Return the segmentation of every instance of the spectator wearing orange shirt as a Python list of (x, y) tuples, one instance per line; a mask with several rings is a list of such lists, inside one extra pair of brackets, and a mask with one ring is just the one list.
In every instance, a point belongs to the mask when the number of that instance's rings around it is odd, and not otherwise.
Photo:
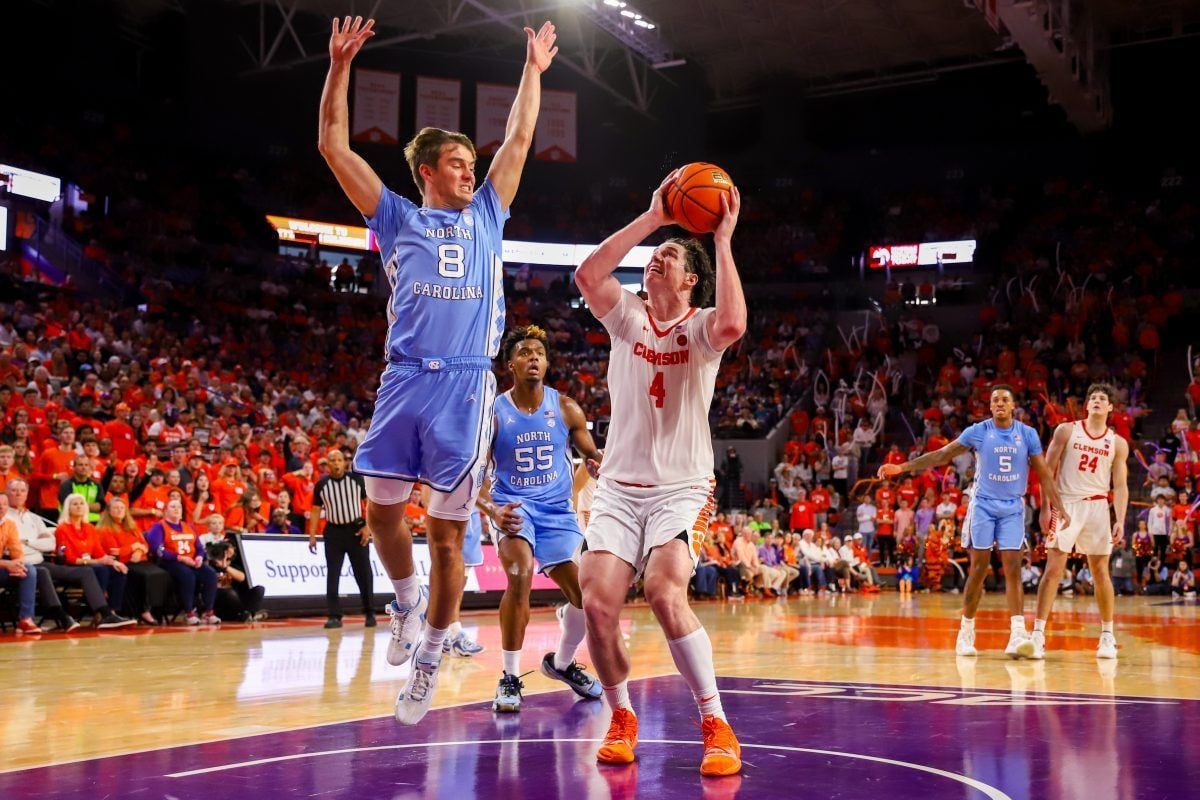
[(132, 503), (130, 512), (141, 529), (145, 532), (164, 516), (170, 486), (166, 486), (164, 473), (159, 468), (151, 468), (148, 473), (147, 477), (140, 485), (140, 493), (136, 487), (131, 493)]
[(128, 568), (106, 551), (102, 538), (95, 527), (87, 521), (88, 503), (84, 495), (72, 494), (65, 499), (58, 526), (55, 532), (57, 550), (67, 565), (88, 567), (93, 570), (100, 585), (108, 597), (108, 603), (94, 610), (98, 618), (95, 626), (102, 629), (121, 627), (135, 624), (134, 620), (124, 618), (114, 611), (122, 606), (127, 579)]
[(8, 481), (12, 479), (17, 478), (28, 480), (29, 476), (21, 472), (16, 466), (15, 451), (11, 445), (0, 445), (0, 494), (5, 491)]
[(36, 565), (26, 564), (23, 559), (24, 553), (16, 522), (7, 518), (8, 504), (8, 496), (0, 492), (0, 586), (16, 586), (18, 597), (18, 619), (15, 632), (22, 634), (39, 635), (45, 631), (33, 621), (38, 579), (38, 569)]
[[(186, 613), (186, 626), (219, 625), (222, 621), (213, 613), (218, 583), (216, 572), (206, 563), (204, 544), (196, 530), (183, 519), (183, 503), (173, 499), (167, 505), (163, 518), (150, 529), (145, 537), (152, 552), (157, 552), (160, 566), (169, 574), (174, 585), (179, 603)], [(197, 613), (197, 592), (202, 598), (202, 613)]]
[(154, 611), (161, 615), (171, 583), (169, 575), (150, 560), (150, 547), (144, 535), (129, 513), (128, 505), (122, 497), (113, 497), (96, 526), (106, 551), (127, 567), (131, 592), (130, 604), (139, 613), (138, 622), (153, 626), (161, 624)]
[(103, 437), (111, 440), (114, 454), (118, 459), (125, 460), (131, 459), (137, 454), (138, 444), (135, 430), (129, 423), (131, 409), (125, 402), (117, 404), (114, 410), (116, 415), (114, 419), (104, 424), (103, 431)]
[(230, 509), (237, 504), (245, 493), (247, 488), (246, 483), (242, 480), (238, 463), (235, 459), (228, 458), (222, 462), (221, 475), (212, 482), (211, 490), (215, 500), (222, 509)]
[(313, 462), (305, 461), (298, 470), (285, 474), (282, 479), (283, 484), (287, 487), (291, 495), (290, 521), (302, 530), (306, 529), (308, 520), (311, 516), (313, 507), (313, 494), (315, 486)]
[(225, 526), (228, 530), (246, 533), (264, 533), (271, 520), (272, 510), (263, 500), (260, 494), (255, 489), (250, 489), (241, 498), (235, 506), (227, 511), (225, 518)]
[(54, 518), (58, 516), (59, 503), (58, 490), (63, 481), (71, 477), (75, 458), (77, 454), (75, 446), (75, 430), (68, 425), (64, 425), (58, 433), (58, 438), (54, 446), (44, 451), (39, 459), (35, 475), (35, 479), (39, 487), (37, 512), (44, 516)]
[(185, 498), (185, 509), (188, 517), (195, 525), (201, 525), (214, 514), (223, 516), (224, 511), (213, 494), (211, 488), (211, 482), (206, 473), (201, 472), (196, 475), (190, 497)]

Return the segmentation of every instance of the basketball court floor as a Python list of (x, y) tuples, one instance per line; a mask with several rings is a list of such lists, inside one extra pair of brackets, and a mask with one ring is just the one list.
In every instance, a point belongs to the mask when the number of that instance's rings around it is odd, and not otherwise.
[[(324, 798), (655, 798), (942, 798), (1138, 800), (1200, 797), (1200, 605), (1166, 598), (1120, 599), (1118, 609), (1119, 662), (1099, 662), (1094, 656), (1097, 621), (1090, 598), (1062, 599), (1052, 630), (1047, 661), (1010, 661), (1002, 655), (1008, 627), (999, 596), (987, 596), (978, 624), (979, 659), (956, 659), (957, 596), (880, 597), (701, 604), (697, 610), (712, 635), (725, 708), (743, 744), (744, 773), (733, 778), (701, 779), (699, 716), (647, 608), (632, 606), (625, 623), (634, 670), (631, 694), (640, 719), (639, 762), (627, 767), (598, 767), (593, 753), (608, 724), (603, 704), (583, 701), (536, 673), (526, 676), (526, 703), (520, 715), (493, 715), (489, 706), (499, 672), (499, 637), (494, 611), (464, 616), (464, 624), (489, 650), (474, 660), (446, 658), (434, 710), (415, 728), (400, 727), (391, 717), (392, 702), (408, 671), (385, 664), (386, 627), (366, 631), (351, 617), (343, 630), (326, 632), (315, 619), (211, 630), (128, 631), (26, 641), (0, 635), (0, 798)], [(532, 617), (523, 663), (531, 670), (557, 641), (556, 619), (546, 610)]]

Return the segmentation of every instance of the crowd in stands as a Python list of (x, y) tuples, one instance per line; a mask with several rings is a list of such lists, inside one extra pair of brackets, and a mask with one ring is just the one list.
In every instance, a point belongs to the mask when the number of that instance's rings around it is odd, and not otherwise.
[[(376, 293), (378, 258), (367, 257), (352, 272), (317, 255), (283, 255), (262, 220), (263, 209), (319, 218), (346, 219), (344, 201), (275, 163), (255, 173), (226, 166), (197, 175), (165, 160), (130, 170), (129, 136), (108, 129), (74, 171), (78, 182), (115, 199), (107, 208), (67, 213), (62, 223), (121, 292), (93, 295), (35, 284), (18, 257), (0, 261), (0, 281), (13, 288), (0, 305), (0, 484), (26, 484), (28, 508), (57, 520), (76, 494), (86, 501), (86, 526), (125, 506), (112, 528), (134, 527), (146, 543), (102, 538), (94, 553), (83, 533), (77, 559), (113, 560), (90, 568), (108, 602), (83, 585), (99, 618), (161, 619), (168, 577), (188, 621), (216, 621), (211, 586), (234, 591), (238, 583), (209, 576), (204, 539), (222, 531), (303, 532), (312, 513), (312, 491), (333, 448), (352, 455), (369, 425), (386, 322)], [(871, 237), (917, 239), (1006, 235), (993, 257), (992, 285), (969, 337), (948, 337), (894, 285), (883, 290), (882, 306), (847, 331), (824, 295), (799, 291), (752, 302), (749, 332), (723, 361), (709, 422), (722, 438), (762, 438), (786, 418), (791, 433), (783, 461), (770, 477), (743, 475), (735, 454), (719, 460), (723, 510), (752, 515), (709, 555), (719, 575), (770, 593), (879, 585), (875, 568), (919, 567), (918, 585), (938, 585), (953, 558), (971, 460), (892, 486), (865, 482), (879, 462), (938, 448), (985, 414), (991, 385), (1013, 385), (1022, 417), (1046, 438), (1058, 422), (1080, 416), (1078, 396), (1090, 381), (1111, 380), (1121, 395), (1111, 423), (1139, 451), (1163, 338), (1181, 330), (1183, 253), (1193, 243), (1194, 205), (1057, 180), (1046, 182), (1019, 214), (1013, 189), (913, 193), (882, 198)], [(791, 188), (749, 195), (739, 229), (739, 267), (748, 284), (826, 273), (843, 246), (848, 204), (814, 190)], [(509, 323), (540, 323), (553, 333), (551, 383), (580, 401), (602, 438), (608, 413), (606, 337), (565, 279), (526, 269), (508, 275)], [(641, 209), (644, 191), (603, 186), (571, 200), (528, 192), (509, 224), (509, 236), (593, 241)], [(1188, 529), (1187, 554), (1193, 549), (1192, 480), (1200, 471), (1200, 438), (1191, 443), (1199, 384), (1176, 431), (1155, 444), (1148, 470), (1171, 469), (1152, 486)], [(1159, 559), (1181, 553), (1174, 519), (1164, 537), (1151, 507), (1146, 520)], [(31, 160), (74, 157), (68, 133), (49, 131)], [(169, 526), (202, 532), (191, 551), (166, 558)], [(758, 516), (778, 526), (772, 542), (760, 526), (752, 561), (741, 531)], [(280, 196), (306, 198), (306, 206), (276, 207)], [(231, 199), (216, 207), (203, 201), (212, 191)], [(1145, 582), (1140, 552), (1134, 583)], [(28, 540), (24, 564), (36, 567)], [(238, 615), (257, 613), (244, 601)]]

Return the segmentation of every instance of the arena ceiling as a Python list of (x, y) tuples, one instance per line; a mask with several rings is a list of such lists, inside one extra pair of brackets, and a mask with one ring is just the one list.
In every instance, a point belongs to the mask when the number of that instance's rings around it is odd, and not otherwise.
[[(833, 93), (900, 84), (908, 77), (1020, 58), (1006, 37), (994, 31), (972, 0), (241, 0), (246, 26), (238, 35), (247, 56), (247, 71), (284, 69), (324, 59), (329, 17), (348, 14), (375, 16), (380, 33), (368, 47), (396, 47), (445, 39), (447, 46), (471, 52), (512, 51), (522, 26), (552, 18), (560, 29), (561, 63), (624, 102), (645, 112), (663, 81), (671, 81), (670, 66), (682, 60), (701, 69), (715, 106), (730, 105), (752, 97), (769, 82), (784, 79), (812, 93)], [(1086, 0), (1112, 46), (1200, 34), (1200, 0)], [(131, 16), (169, 8), (186, 14), (189, 4), (180, 0), (125, 0)], [(624, 8), (641, 15), (654, 28), (633, 27), (631, 15), (611, 21)], [(1003, 6), (1048, 0), (997, 0)]]

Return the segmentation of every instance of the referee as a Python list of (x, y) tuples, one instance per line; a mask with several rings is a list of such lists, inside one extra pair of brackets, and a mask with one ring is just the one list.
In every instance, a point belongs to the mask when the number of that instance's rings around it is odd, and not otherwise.
[[(376, 621), (372, 605), (373, 577), (368, 546), (371, 536), (364, 517), (366, 499), (364, 482), (361, 476), (348, 473), (346, 455), (335, 448), (328, 453), (329, 474), (319, 480), (314, 489), (313, 505), (323, 511), (326, 522), (324, 537), (327, 568), (326, 587), (328, 618), (324, 628), (342, 628), (339, 586), (344, 557), (348, 556), (361, 597), (367, 627), (375, 627)], [(315, 553), (320, 513), (313, 513), (308, 522), (309, 551)]]

